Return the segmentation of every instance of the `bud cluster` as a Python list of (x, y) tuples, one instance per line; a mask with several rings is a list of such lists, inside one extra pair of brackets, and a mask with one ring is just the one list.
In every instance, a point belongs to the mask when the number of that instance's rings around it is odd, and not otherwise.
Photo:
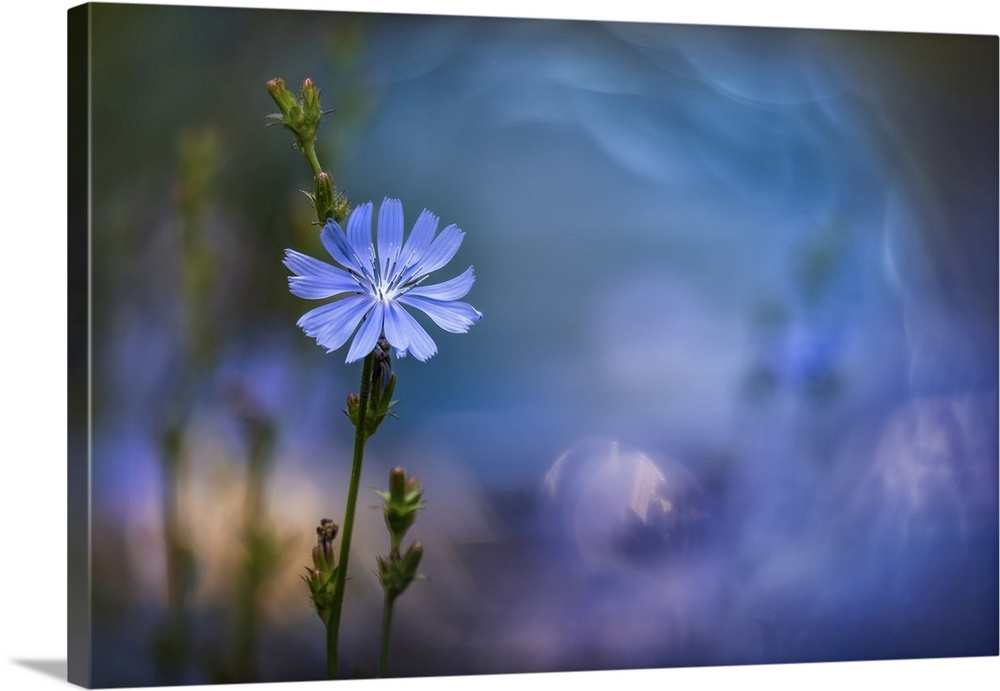
[(419, 479), (413, 476), (407, 477), (405, 469), (398, 467), (391, 471), (388, 491), (375, 491), (383, 500), (383, 512), (386, 525), (390, 533), (392, 546), (387, 557), (378, 557), (378, 575), (388, 599), (393, 600), (404, 591), (412, 581), (423, 577), (417, 572), (423, 553), (423, 546), (418, 542), (412, 543), (405, 552), (401, 552), (402, 541), (406, 533), (415, 521), (417, 512), (424, 508), (422, 488)]
[(276, 78), (267, 82), (268, 92), (279, 108), (280, 112), (266, 116), (276, 123), (280, 123), (294, 135), (296, 148), (303, 152), (312, 147), (323, 115), (321, 107), (319, 90), (311, 79), (306, 79), (303, 83), (299, 97), (290, 92), (281, 78)]

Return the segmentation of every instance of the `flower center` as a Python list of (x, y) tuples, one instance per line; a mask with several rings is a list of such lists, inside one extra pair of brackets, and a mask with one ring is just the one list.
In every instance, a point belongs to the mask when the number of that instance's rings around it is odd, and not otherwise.
[(411, 251), (403, 263), (399, 264), (402, 247), (390, 245), (388, 249), (384, 269), (379, 260), (375, 246), (373, 244), (368, 247), (373, 274), (369, 279), (374, 297), (381, 302), (390, 302), (422, 282), (427, 276), (423, 276), (416, 280), (407, 280), (414, 275), (419, 275), (419, 270), (415, 272), (411, 271), (414, 255)]

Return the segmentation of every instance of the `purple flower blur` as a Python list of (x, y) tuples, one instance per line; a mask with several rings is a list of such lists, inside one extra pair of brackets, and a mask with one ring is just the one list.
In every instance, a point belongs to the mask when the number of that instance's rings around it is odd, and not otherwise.
[(453, 279), (437, 284), (421, 285), (429, 274), (448, 263), (460, 247), (464, 234), (455, 224), (449, 225), (435, 237), (439, 219), (426, 209), (420, 215), (405, 242), (402, 204), (399, 200), (386, 198), (379, 209), (377, 241), (373, 244), (371, 228), (372, 202), (358, 206), (348, 218), (346, 234), (334, 220), (328, 220), (321, 233), (321, 241), (330, 255), (341, 266), (335, 266), (287, 248), (284, 263), (295, 275), (289, 277), (289, 288), (294, 295), (308, 299), (336, 298), (304, 314), (296, 323), (330, 353), (344, 345), (357, 330), (346, 359), (349, 364), (371, 353), (382, 333), (401, 357), (408, 352), (422, 362), (437, 353), (436, 343), (403, 306), (415, 308), (427, 314), (440, 328), (453, 333), (463, 333), (483, 315), (470, 305), (457, 300), (466, 295), (474, 282), (473, 267)]

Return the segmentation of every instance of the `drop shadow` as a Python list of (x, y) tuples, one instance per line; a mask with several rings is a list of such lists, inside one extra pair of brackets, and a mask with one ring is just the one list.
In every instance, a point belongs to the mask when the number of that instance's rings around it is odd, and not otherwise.
[(50, 677), (63, 681), (67, 681), (67, 674), (68, 664), (66, 659), (14, 659), (12, 662)]

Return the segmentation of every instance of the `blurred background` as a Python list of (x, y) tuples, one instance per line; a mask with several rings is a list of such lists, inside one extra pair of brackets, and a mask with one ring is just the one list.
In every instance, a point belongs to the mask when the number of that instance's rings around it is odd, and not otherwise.
[(422, 477), (428, 504), (410, 535), (424, 543), (427, 581), (414, 584), (396, 606), (391, 671), (398, 676), (982, 655), (998, 653), (997, 206), (997, 39), (990, 37), (671, 26), (667, 25), (96, 5), (92, 33), (93, 534), (94, 682), (98, 686), (319, 679), (325, 675), (325, 635), (301, 582), (320, 516), (342, 521), (353, 436), (342, 409), (361, 369), (305, 337), (294, 322), (315, 304), (288, 294), (284, 247), (323, 257), (308, 201), (309, 167), (281, 128), (265, 128), (264, 116), (276, 110), (263, 84), (279, 75), (293, 88), (311, 76), (332, 112), (319, 130), (319, 159), (354, 202), (400, 197), (410, 226), (424, 207), (466, 231), (465, 243), (440, 280), (474, 265), (478, 279), (467, 299), (486, 316), (464, 336), (429, 329), (440, 350), (429, 362), (396, 361), (398, 412), (368, 444), (343, 625), (342, 667), (357, 677), (375, 675), (382, 591), (371, 570), (389, 542), (369, 487), (384, 487), (394, 464)]

